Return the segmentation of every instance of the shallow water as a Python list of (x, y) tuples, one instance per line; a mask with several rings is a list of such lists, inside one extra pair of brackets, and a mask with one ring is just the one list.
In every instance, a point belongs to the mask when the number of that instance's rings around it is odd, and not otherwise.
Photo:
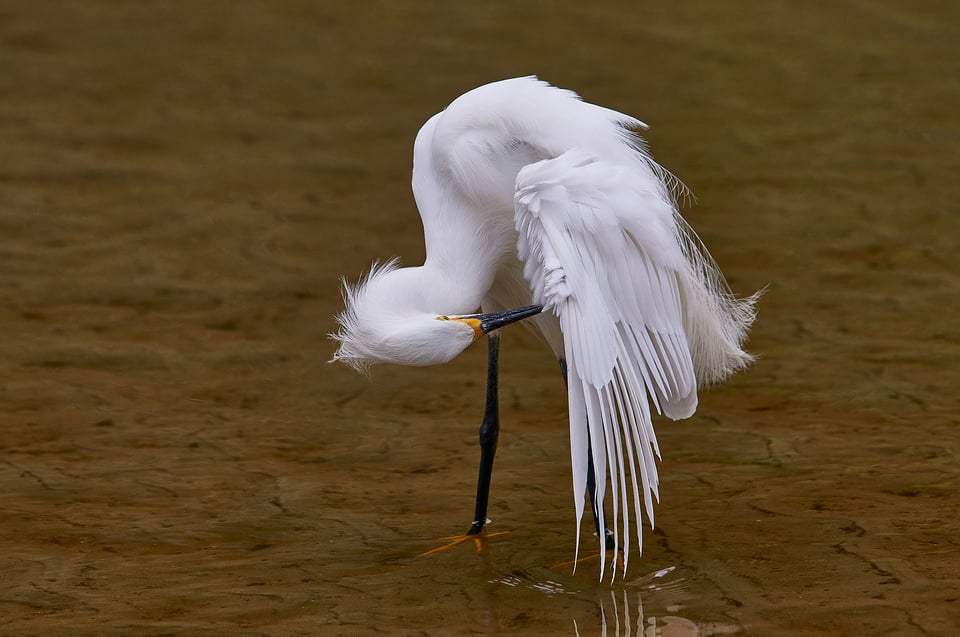
[[(549, 634), (553, 635), (952, 634), (960, 624), (960, 503), (958, 495), (958, 262), (960, 14), (955, 2), (875, 1), (842, 3), (679, 3), (640, 10), (635, 3), (490, 3), (434, 8), (422, 3), (48, 3), (1, 8), (0, 322), (0, 635), (168, 634)], [(660, 422), (662, 502), (625, 579), (600, 584), (596, 559), (572, 571), (574, 532), (563, 387), (554, 361), (520, 329), (504, 335), (501, 436), (490, 513), (497, 536), (478, 554), (470, 543), (427, 557), (417, 556), (467, 527), (471, 517), (485, 356), (478, 346), (444, 369), (381, 369), (371, 382), (327, 363), (340, 274), (356, 275), (375, 257), (420, 262), (423, 241), (408, 185), (412, 139), (423, 121), (462, 91), (494, 79), (530, 73), (646, 120), (655, 157), (689, 184), (699, 200), (685, 212), (741, 295), (768, 285), (750, 344), (761, 360), (728, 384), (703, 394), (697, 416), (681, 423)]]

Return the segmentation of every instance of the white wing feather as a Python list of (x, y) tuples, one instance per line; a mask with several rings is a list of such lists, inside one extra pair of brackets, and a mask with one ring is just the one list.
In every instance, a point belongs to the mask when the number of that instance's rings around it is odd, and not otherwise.
[(640, 490), (648, 519), (653, 525), (653, 500), (659, 498), (655, 455), (659, 457), (649, 404), (673, 419), (691, 416), (697, 405), (697, 376), (686, 334), (682, 282), (693, 275), (672, 204), (664, 198), (662, 183), (629, 168), (605, 161), (576, 148), (556, 158), (527, 165), (518, 174), (515, 201), (518, 252), (536, 301), (560, 318), (568, 371), (571, 448), (578, 529), (583, 515), (588, 466), (588, 442), (592, 452), (597, 481), (595, 501), (603, 520), (603, 500), (608, 478), (612, 498), (614, 542), (624, 547), (624, 573), (630, 546), (630, 490), (637, 537), (642, 546)]

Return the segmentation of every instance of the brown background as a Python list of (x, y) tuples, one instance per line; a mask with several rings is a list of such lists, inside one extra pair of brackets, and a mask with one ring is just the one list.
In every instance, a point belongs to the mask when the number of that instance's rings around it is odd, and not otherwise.
[[(960, 499), (958, 491), (958, 201), (960, 193), (960, 8), (948, 1), (670, 3), (658, 9), (634, 3), (208, 2), (92, 2), (0, 3), (0, 635), (603, 634), (662, 628), (665, 634), (950, 634), (960, 623)], [(531, 73), (645, 120), (655, 156), (699, 196), (685, 212), (741, 295), (769, 285), (750, 344), (761, 361), (729, 384), (703, 394), (698, 415), (682, 423), (659, 422), (663, 503), (625, 582), (598, 585), (595, 560), (570, 573), (574, 533), (563, 387), (554, 361), (519, 329), (504, 335), (503, 431), (494, 482), (491, 530), (509, 530), (478, 557), (468, 545), (424, 559), (416, 555), (470, 523), (484, 363), (481, 346), (442, 369), (383, 368), (369, 381), (327, 361), (341, 273), (355, 277), (374, 257), (422, 260), (422, 238), (408, 183), (412, 140), (420, 124), (461, 92), (488, 81)]]

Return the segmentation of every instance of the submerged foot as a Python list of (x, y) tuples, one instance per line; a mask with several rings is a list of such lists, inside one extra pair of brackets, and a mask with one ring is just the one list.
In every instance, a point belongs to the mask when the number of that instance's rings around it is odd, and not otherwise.
[(622, 564), (622, 559), (623, 547), (617, 547), (614, 540), (614, 535), (613, 531), (609, 529), (605, 529), (604, 551), (596, 551), (574, 560), (565, 561), (554, 565), (550, 568), (555, 568), (573, 565), (575, 570), (577, 565), (587, 561), (598, 559), (602, 559), (606, 560), (612, 558), (615, 564)]
[(623, 564), (623, 554), (621, 550), (615, 551), (612, 547), (608, 547), (604, 552), (596, 551), (574, 560), (565, 561), (555, 564), (550, 567), (552, 569), (568, 566), (573, 566), (574, 572), (578, 566), (585, 562), (596, 560), (601, 560), (608, 561), (613, 564), (615, 568), (622, 568)]
[(611, 529), (607, 528), (605, 530), (605, 540), (604, 544), (606, 549), (609, 551), (617, 550), (615, 549), (617, 548), (614, 537), (614, 533)]

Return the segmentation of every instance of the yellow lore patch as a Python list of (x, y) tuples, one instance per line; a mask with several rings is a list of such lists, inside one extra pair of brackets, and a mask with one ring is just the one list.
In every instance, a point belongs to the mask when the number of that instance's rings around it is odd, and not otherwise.
[(436, 317), (436, 320), (449, 321), (457, 321), (465, 324), (471, 328), (474, 332), (473, 341), (484, 335), (482, 330), (480, 320), (475, 318), (450, 317), (445, 315)]

